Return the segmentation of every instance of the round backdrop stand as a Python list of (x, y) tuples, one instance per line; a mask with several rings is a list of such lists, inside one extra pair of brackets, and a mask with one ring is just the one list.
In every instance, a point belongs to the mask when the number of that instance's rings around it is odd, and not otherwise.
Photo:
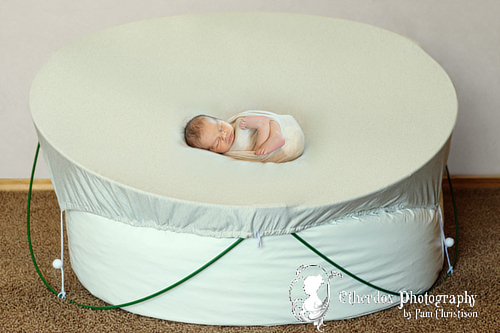
[[(93, 294), (108, 303), (139, 314), (176, 321), (221, 325), (269, 325), (342, 319), (363, 315), (396, 305), (399, 292), (423, 293), (435, 283), (445, 258), (441, 185), (457, 113), (457, 102), (453, 85), (443, 69), (414, 41), (382, 29), (358, 23), (317, 16), (270, 13), (225, 13), (168, 17), (132, 23), (91, 34), (56, 51), (34, 79), (30, 95), (30, 106), (38, 137), (67, 226), (71, 264), (80, 281)], [(292, 115), (303, 129), (306, 141), (303, 155), (292, 162), (278, 164), (241, 161), (186, 146), (182, 136), (183, 126), (200, 112), (225, 119), (243, 110), (263, 110)], [(143, 302), (126, 305), (183, 281), (194, 272), (199, 272), (183, 283)], [(310, 287), (307, 277), (319, 275), (317, 288)], [(371, 302), (348, 303), (356, 294)], [(308, 306), (318, 296), (322, 307)], [(64, 259), (53, 264), (63, 272)], [(206, 269), (198, 271), (215, 258), (220, 258)]]

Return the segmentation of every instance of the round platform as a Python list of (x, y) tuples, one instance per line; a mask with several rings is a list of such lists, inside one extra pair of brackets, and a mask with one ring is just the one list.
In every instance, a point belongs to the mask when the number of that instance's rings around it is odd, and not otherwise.
[[(279, 247), (293, 253), (287, 239), (294, 232), (310, 232), (323, 245), (339, 236), (355, 239), (367, 228), (359, 225), (371, 221), (381, 228), (380, 239), (397, 239), (390, 249), (398, 252), (405, 243), (410, 247), (399, 259), (382, 259), (369, 241), (364, 245), (344, 244), (356, 254), (347, 255), (345, 264), (394, 290), (424, 290), (433, 284), (443, 258), (436, 212), (442, 175), (457, 114), (457, 102), (453, 84), (440, 66), (414, 40), (365, 24), (316, 16), (270, 13), (225, 13), (168, 17), (133, 23), (91, 34), (56, 51), (34, 80), (30, 97), (31, 112), (62, 210), (67, 210), (73, 266), (83, 283), (95, 294), (113, 304), (138, 294), (98, 284), (95, 277), (109, 281), (128, 277), (109, 268), (124, 252), (132, 261), (131, 266), (140, 265), (141, 256), (160, 258), (154, 247), (146, 249), (126, 243), (116, 244), (116, 250), (90, 252), (84, 246), (86, 241), (108, 247), (109, 242), (95, 227), (102, 224), (124, 239), (132, 239), (142, 226), (155, 235), (158, 246), (174, 239), (195, 237), (199, 253), (205, 252), (204, 246), (223, 249), (237, 237), (273, 236), (273, 248), (241, 247), (247, 262), (257, 262), (264, 252), (267, 264), (258, 269), (259, 276), (275, 275), (277, 279), (227, 283), (219, 288), (234, 287), (235, 295), (221, 295), (216, 304), (226, 307), (237, 299), (243, 285), (254, 291), (269, 282), (261, 292), (244, 296), (251, 300), (280, 296), (271, 294), (294, 276), (296, 266), (316, 260), (314, 255), (284, 259)], [(284, 164), (245, 162), (186, 146), (181, 133), (189, 118), (201, 113), (226, 119), (242, 110), (263, 110), (293, 115), (303, 129), (306, 142), (302, 157)], [(224, 324), (269, 324), (297, 322), (288, 309), (289, 301), (281, 298), (271, 311), (266, 306), (256, 309), (242, 303), (235, 307), (249, 315), (238, 317), (215, 314), (203, 304), (189, 305), (196, 317), (193, 322)], [(190, 321), (180, 310), (171, 307), (167, 297), (129, 310), (172, 320)], [(336, 319), (354, 316), (391, 305), (339, 310), (325, 318)], [(201, 290), (219, 280), (233, 268), (227, 268), (198, 282)], [(138, 284), (141, 291), (149, 290), (148, 281), (132, 278), (119, 284), (125, 289)], [(361, 267), (370, 257), (379, 269), (388, 274), (372, 274)], [(155, 272), (169, 281), (169, 264), (159, 269), (155, 260), (150, 260)], [(171, 251), (186, 252), (191, 244), (178, 241)], [(193, 290), (175, 295), (177, 306), (186, 295), (193, 296)], [(326, 248), (325, 254), (342, 256), (339, 248)], [(101, 255), (99, 269), (86, 261)], [(340, 220), (349, 231), (335, 232)], [(243, 262), (237, 270), (255, 270)], [(427, 239), (428, 247), (420, 248), (419, 239)], [(178, 268), (183, 262), (172, 258)], [(412, 228), (398, 228), (413, 223)]]

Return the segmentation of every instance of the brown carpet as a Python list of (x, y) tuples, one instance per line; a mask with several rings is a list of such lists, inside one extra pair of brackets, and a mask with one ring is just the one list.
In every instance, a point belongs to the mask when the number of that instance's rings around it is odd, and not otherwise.
[[(316, 332), (313, 324), (303, 324), (268, 327), (236, 327), (206, 326), (173, 322), (140, 316), (121, 310), (90, 310), (78, 307), (58, 298), (50, 293), (39, 278), (31, 261), (26, 234), (26, 208), (27, 192), (0, 192), (0, 222), (1, 236), (0, 269), (0, 332), (228, 332)], [(347, 320), (326, 322), (325, 332), (500, 332), (498, 315), (500, 310), (500, 244), (500, 189), (470, 188), (460, 187), (455, 189), (459, 218), (460, 237), (458, 247), (458, 256), (454, 274), (432, 292), (433, 295), (464, 295), (465, 290), (469, 294), (477, 295), (474, 307), (464, 306), (458, 308), (453, 304), (442, 305), (445, 312), (457, 313), (458, 309), (478, 316), (470, 318), (436, 318), (435, 306), (422, 304), (405, 305), (405, 310), (413, 314), (411, 320), (404, 319), (404, 312), (396, 307), (370, 315)], [(51, 267), (52, 260), (59, 257), (59, 211), (54, 191), (39, 191), (33, 193), (32, 210), (32, 234), (34, 251), (41, 270), (49, 283), (58, 291), (59, 271)], [(69, 297), (84, 304), (106, 305), (91, 295), (82, 287), (69, 267), (65, 266), (66, 287)], [(449, 191), (445, 190), (446, 235), (454, 235), (452, 216), (453, 212)], [(414, 319), (417, 311), (433, 313), (433, 317)]]

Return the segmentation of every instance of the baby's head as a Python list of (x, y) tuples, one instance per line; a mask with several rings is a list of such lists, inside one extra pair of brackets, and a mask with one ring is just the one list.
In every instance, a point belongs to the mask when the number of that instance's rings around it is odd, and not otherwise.
[(191, 119), (187, 124), (184, 131), (185, 140), (188, 145), (192, 147), (209, 150), (218, 153), (225, 153), (230, 149), (234, 141), (235, 134), (234, 133), (234, 128), (228, 123), (220, 119), (205, 115), (200, 115)]

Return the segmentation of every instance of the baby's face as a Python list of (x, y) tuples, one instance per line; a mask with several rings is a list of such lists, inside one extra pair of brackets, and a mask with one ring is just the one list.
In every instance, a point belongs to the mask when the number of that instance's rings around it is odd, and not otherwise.
[(209, 150), (213, 152), (220, 153), (224, 153), (228, 151), (231, 147), (234, 141), (234, 128), (228, 123), (219, 119), (205, 118), (203, 129), (202, 129), (199, 144), (200, 142), (200, 148)]

